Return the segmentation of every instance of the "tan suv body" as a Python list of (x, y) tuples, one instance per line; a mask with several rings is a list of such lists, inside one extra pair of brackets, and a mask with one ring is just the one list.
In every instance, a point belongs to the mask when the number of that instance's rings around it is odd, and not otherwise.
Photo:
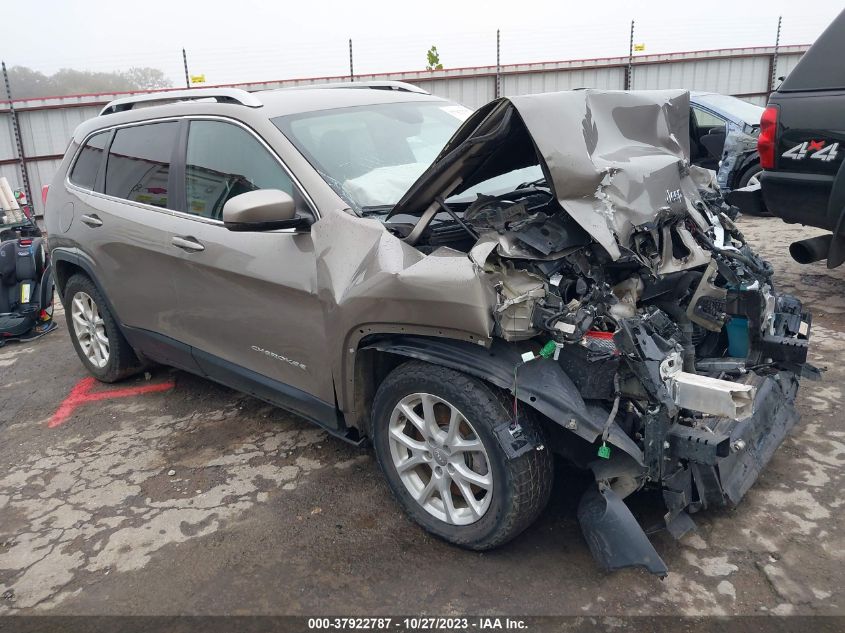
[(120, 99), (78, 128), (49, 192), (45, 217), (56, 278), (77, 352), (88, 370), (103, 381), (116, 381), (152, 361), (193, 372), (294, 411), (350, 442), (371, 440), (391, 490), (408, 513), (428, 530), (457, 544), (484, 550), (511, 539), (534, 520), (550, 496), (553, 452), (594, 471), (596, 482), (585, 494), (578, 513), (592, 554), (608, 569), (638, 564), (663, 575), (665, 566), (621, 499), (646, 485), (662, 488), (668, 529), (678, 536), (693, 526), (687, 512), (738, 502), (798, 418), (793, 405), (800, 375), (811, 372), (805, 362), (810, 319), (796, 299), (774, 293), (770, 267), (746, 245), (715, 185), (712, 173), (689, 165), (687, 92), (624, 93), (581, 91), (495, 100), (475, 113), (404, 84), (361, 84), (252, 93), (226, 89), (180, 91)]

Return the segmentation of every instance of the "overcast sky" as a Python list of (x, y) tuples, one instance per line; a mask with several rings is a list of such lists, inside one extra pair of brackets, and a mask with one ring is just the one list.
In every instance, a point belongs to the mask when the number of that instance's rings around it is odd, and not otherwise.
[(783, 16), (781, 44), (810, 44), (844, 6), (841, 0), (685, 0), (512, 1), (422, 0), (416, 2), (348, 0), (261, 1), (257, 0), (117, 0), (7, 0), (3, 3), (6, 28), (0, 44), (0, 54), (7, 65), (26, 65), (50, 74), (61, 67), (94, 70), (121, 70), (133, 66), (152, 66), (164, 70), (178, 86), (183, 81), (181, 48), (186, 47), (191, 74), (205, 73), (208, 84), (346, 74), (348, 70), (348, 38), (353, 38), (355, 74), (423, 69), (427, 47), (436, 44), (445, 67), (495, 65), (495, 29), (500, 28), (502, 64), (627, 55), (631, 19), (636, 21), (634, 41), (645, 44), (645, 53), (772, 45), (775, 39), (778, 14)]

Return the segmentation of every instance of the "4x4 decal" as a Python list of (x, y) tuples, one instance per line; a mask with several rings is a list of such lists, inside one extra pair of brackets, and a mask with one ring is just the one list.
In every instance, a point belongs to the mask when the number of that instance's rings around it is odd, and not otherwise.
[(805, 141), (789, 149), (781, 155), (785, 158), (789, 158), (795, 160), (802, 160), (808, 157), (827, 162), (837, 159), (839, 142), (826, 146), (826, 141), (821, 141), (811, 140)]

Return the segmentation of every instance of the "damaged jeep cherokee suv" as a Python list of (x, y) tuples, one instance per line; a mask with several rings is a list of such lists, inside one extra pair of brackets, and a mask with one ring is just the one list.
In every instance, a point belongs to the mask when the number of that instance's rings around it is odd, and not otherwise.
[(347, 441), (371, 440), (388, 485), (407, 513), (433, 534), (469, 548), (492, 548), (516, 536), (535, 519), (550, 497), (553, 453), (593, 472), (595, 480), (581, 499), (578, 514), (590, 550), (606, 569), (637, 565), (661, 575), (668, 571), (623, 499), (646, 486), (662, 491), (664, 526), (677, 537), (694, 527), (688, 513), (739, 502), (798, 418), (794, 402), (800, 376), (815, 373), (806, 362), (810, 318), (796, 298), (776, 292), (770, 266), (747, 245), (709, 172), (689, 165), (689, 94), (678, 91), (625, 93), (587, 90), (497, 99), (474, 113), (401, 83), (254, 92), (206, 89), (133, 97), (108, 104), (100, 117), (80, 125), (49, 193), (46, 216), (51, 251), (74, 345), (85, 367), (102, 381), (117, 381), (152, 360), (185, 369), (297, 412)]

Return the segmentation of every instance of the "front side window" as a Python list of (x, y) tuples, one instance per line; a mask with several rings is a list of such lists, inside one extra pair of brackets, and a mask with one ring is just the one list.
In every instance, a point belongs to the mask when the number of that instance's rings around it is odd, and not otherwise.
[(274, 118), (273, 122), (309, 161), (331, 187), (356, 210), (365, 211), (370, 207), (393, 206), (432, 162), (471, 111), (458, 105), (443, 101), (410, 101), (394, 103), (346, 107)]
[(72, 169), (69, 177), (71, 182), (80, 187), (91, 190), (95, 187), (96, 179), (102, 160), (105, 146), (108, 140), (109, 132), (101, 132), (90, 137), (83, 147)]
[(251, 191), (261, 189), (278, 189), (293, 195), (293, 184), (289, 176), (268, 150), (249, 132), (233, 124), (217, 121), (191, 121), (189, 129), (185, 170), (186, 181), (187, 211), (193, 214), (218, 220), (222, 219), (222, 209), (226, 202), (233, 197)]
[[(739, 98), (731, 96), (718, 94), (697, 95), (696, 100), (703, 105), (724, 113), (737, 121), (742, 121), (750, 125), (758, 125), (760, 121), (764, 108)], [(701, 110), (692, 106), (696, 112), (701, 112)]]
[(178, 134), (179, 122), (172, 121), (134, 126), (117, 130), (109, 151), (105, 182), (105, 194), (163, 208), (174, 205), (169, 196), (169, 182), (171, 157)]
[(721, 127), (725, 126), (725, 120), (703, 109), (692, 107), (692, 111), (695, 117), (696, 124), (699, 129), (709, 129)]

